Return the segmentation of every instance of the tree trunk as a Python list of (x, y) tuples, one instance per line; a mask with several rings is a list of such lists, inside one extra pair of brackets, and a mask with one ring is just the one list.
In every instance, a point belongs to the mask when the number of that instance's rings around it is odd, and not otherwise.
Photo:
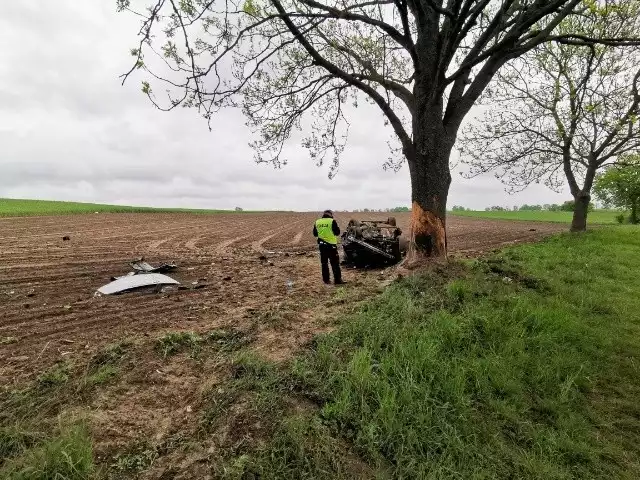
[(591, 199), (590, 193), (594, 182), (598, 166), (597, 162), (592, 158), (590, 158), (589, 165), (586, 172), (583, 187), (580, 189), (573, 174), (571, 167), (571, 152), (567, 144), (563, 156), (563, 161), (565, 173), (575, 202), (573, 215), (570, 232), (582, 232), (586, 231), (588, 210)]
[(630, 220), (631, 225), (632, 224), (636, 224), (640, 223), (640, 219), (638, 217), (638, 205), (639, 201), (637, 198), (632, 204)]
[(446, 222), (446, 206), (451, 177), (449, 166), (449, 158), (453, 144), (446, 139), (433, 135), (423, 143), (423, 147), (409, 163), (411, 177), (412, 205), (411, 240), (409, 250), (409, 262), (417, 261), (426, 257), (446, 257), (447, 253)]
[(411, 177), (412, 206), (411, 241), (409, 246), (408, 259), (410, 263), (419, 262), (427, 258), (446, 258), (447, 252), (446, 225), (446, 206), (451, 177), (449, 165), (449, 158), (455, 141), (461, 118), (454, 119), (448, 127), (443, 123), (443, 94), (436, 92), (433, 76), (429, 73), (438, 61), (438, 54), (431, 46), (436, 44), (423, 41), (438, 31), (436, 24), (427, 34), (423, 32), (416, 45), (421, 64), (430, 68), (416, 70), (414, 87), (415, 107), (412, 117), (412, 136), (413, 144), (409, 147), (405, 146), (404, 153), (407, 158)]
[(591, 198), (589, 193), (581, 192), (578, 195), (574, 196), (575, 205), (574, 209), (572, 222), (570, 230), (573, 232), (582, 232), (586, 231), (588, 209), (590, 202)]

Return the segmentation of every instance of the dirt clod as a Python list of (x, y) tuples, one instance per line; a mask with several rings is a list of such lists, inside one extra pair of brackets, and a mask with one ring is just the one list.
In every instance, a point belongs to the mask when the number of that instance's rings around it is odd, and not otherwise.
[(20, 356), (10, 357), (6, 360), (9, 362), (23, 362), (29, 359), (29, 356), (23, 355)]

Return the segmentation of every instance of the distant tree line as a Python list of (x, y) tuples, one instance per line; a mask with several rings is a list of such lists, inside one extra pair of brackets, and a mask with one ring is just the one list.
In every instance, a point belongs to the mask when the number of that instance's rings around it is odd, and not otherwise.
[[(519, 211), (559, 211), (574, 212), (576, 204), (574, 200), (568, 200), (561, 204), (527, 205), (526, 203), (518, 208)], [(590, 203), (588, 207), (590, 211), (594, 209), (593, 203)]]
[(373, 213), (394, 213), (411, 212), (410, 208), (406, 206), (399, 206), (391, 208), (373, 209), (368, 208), (360, 209), (356, 209), (352, 212)]
[[(502, 212), (511, 211), (560, 211), (573, 212), (575, 209), (575, 200), (568, 200), (561, 204), (524, 204), (520, 206), (507, 207), (501, 206), (496, 206), (486, 207), (484, 211), (504, 211)], [(454, 205), (451, 210), (454, 212), (473, 211), (473, 209), (457, 205)], [(589, 210), (593, 210), (594, 206), (591, 202), (589, 205)]]

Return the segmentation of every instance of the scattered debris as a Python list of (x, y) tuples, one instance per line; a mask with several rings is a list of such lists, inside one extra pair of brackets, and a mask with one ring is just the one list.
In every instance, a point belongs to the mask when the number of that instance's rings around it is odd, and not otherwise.
[(47, 342), (41, 351), (38, 355), (36, 359), (36, 361), (38, 361), (49, 346), (51, 342), (52, 341), (47, 341)]
[(66, 310), (70, 310), (72, 308), (71, 305), (64, 305), (63, 309), (64, 308)]
[(120, 278), (124, 278), (124, 277), (136, 275), (137, 272), (130, 272), (125, 275), (121, 276), (113, 276), (109, 279), (112, 281), (114, 281)]
[(120, 277), (114, 281), (101, 287), (96, 291), (99, 293), (105, 295), (115, 294), (134, 289), (145, 287), (163, 285), (178, 285), (179, 282), (165, 275), (157, 273), (144, 273), (146, 274)]
[[(165, 263), (155, 267), (144, 260), (143, 256), (129, 263), (133, 270), (125, 275), (115, 277), (111, 277), (111, 283), (101, 287), (94, 293), (94, 297), (98, 297), (105, 295), (116, 294), (135, 289), (154, 286), (159, 287), (163, 285), (179, 285), (179, 282), (161, 273), (177, 269), (176, 263)], [(165, 293), (175, 288), (163, 287), (156, 290), (160, 293)]]
[(131, 267), (134, 269), (134, 273), (164, 273), (176, 269), (177, 265), (174, 263), (167, 263), (154, 267), (145, 261), (143, 257), (142, 257), (130, 263)]
[(0, 345), (4, 345), (16, 343), (18, 342), (18, 338), (17, 337), (7, 336), (8, 337), (4, 337), (0, 338)]

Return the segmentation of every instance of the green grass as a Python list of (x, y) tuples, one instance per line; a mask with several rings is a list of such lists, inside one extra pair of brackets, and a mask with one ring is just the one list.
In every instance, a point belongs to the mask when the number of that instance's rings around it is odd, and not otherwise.
[[(120, 365), (127, 356), (132, 343), (127, 341), (107, 346), (94, 354), (87, 364), (80, 365), (65, 361), (58, 362), (43, 372), (32, 382), (19, 388), (0, 388), (0, 479), (46, 479), (64, 480), (89, 479), (94, 470), (91, 438), (84, 425), (75, 421), (60, 422), (79, 406), (88, 405), (99, 387), (114, 380), (120, 373)], [(77, 414), (70, 414), (74, 419)]]
[(243, 332), (234, 330), (214, 330), (202, 335), (187, 331), (175, 332), (170, 332), (157, 339), (156, 344), (156, 348), (162, 355), (164, 359), (186, 350), (189, 351), (192, 358), (197, 358), (204, 347), (211, 347), (221, 352), (227, 353), (240, 348), (250, 340)]
[[(320, 410), (307, 415), (289, 414), (281, 420), (265, 445), (230, 459), (229, 479), (251, 472), (262, 478), (373, 478), (417, 479), (516, 478), (523, 479), (640, 478), (640, 294), (640, 229), (632, 227), (614, 227), (578, 236), (564, 235), (537, 244), (514, 247), (488, 259), (400, 281), (344, 321), (336, 332), (317, 338), (314, 348), (288, 368), (290, 392), (314, 400)], [(354, 468), (360, 460), (371, 470)]]
[(0, 478), (8, 480), (88, 480), (94, 470), (92, 444), (86, 428), (80, 424), (62, 428), (57, 436), (47, 440), (32, 449), (28, 450), (22, 456), (9, 460), (0, 470)]
[[(508, 220), (533, 221), (565, 223), (571, 223), (573, 212), (566, 212), (562, 211), (558, 212), (544, 211), (457, 211), (455, 212), (449, 212), (448, 215), (453, 216), (460, 216), (482, 218)], [(618, 223), (615, 217), (621, 212), (613, 210), (596, 210), (588, 213), (588, 224), (614, 224)]]
[(112, 471), (117, 472), (135, 478), (136, 474), (143, 471), (151, 466), (158, 457), (158, 452), (152, 447), (142, 442), (142, 443), (135, 445), (127, 451), (117, 455), (114, 459), (113, 463), (111, 466)]
[(97, 212), (102, 213), (191, 213), (210, 214), (230, 212), (225, 210), (205, 209), (163, 208), (142, 207), (111, 205), (74, 202), (54, 201), (0, 198), (0, 217), (17, 216), (39, 216), (73, 214), (88, 214)]

